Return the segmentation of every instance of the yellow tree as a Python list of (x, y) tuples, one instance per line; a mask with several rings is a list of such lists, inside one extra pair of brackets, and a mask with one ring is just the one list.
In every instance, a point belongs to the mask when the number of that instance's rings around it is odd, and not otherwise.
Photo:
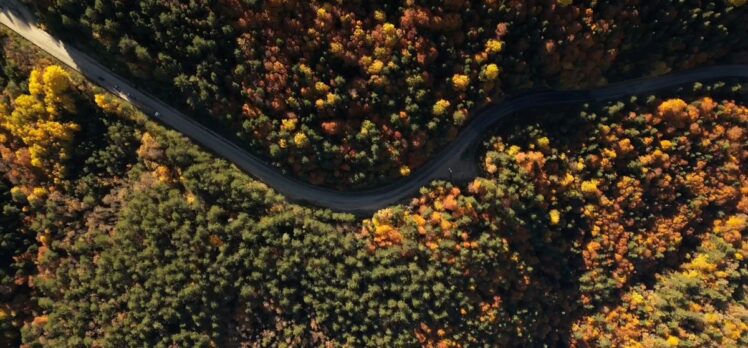
[(65, 173), (63, 164), (69, 157), (70, 146), (73, 140), (73, 135), (81, 128), (76, 123), (59, 121), (62, 110), (71, 113), (75, 111), (74, 103), (70, 90), (71, 81), (68, 73), (59, 66), (53, 65), (43, 70), (36, 69), (32, 71), (29, 80), (29, 94), (21, 95), (16, 98), (10, 113), (6, 111), (0, 112), (0, 127), (12, 137), (20, 141), (27, 147), (30, 157), (32, 166), (37, 168), (53, 178), (61, 177)]

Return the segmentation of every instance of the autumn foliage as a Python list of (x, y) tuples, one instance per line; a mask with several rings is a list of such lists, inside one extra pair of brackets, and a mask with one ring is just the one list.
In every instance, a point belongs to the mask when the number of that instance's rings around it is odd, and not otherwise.
[[(747, 287), (748, 179), (746, 175), (748, 111), (742, 86), (722, 83), (672, 91), (670, 96), (633, 97), (625, 101), (524, 114), (501, 126), (480, 153), (481, 176), (463, 186), (439, 181), (425, 188), (408, 204), (389, 207), (362, 221), (352, 216), (295, 205), (228, 163), (205, 152), (179, 134), (151, 122), (126, 102), (107, 94), (76, 75), (28, 53), (30, 48), (0, 37), (1, 52), (0, 199), (0, 346), (225, 347), (506, 347), (523, 346), (740, 347), (748, 345)], [(304, 117), (286, 117), (276, 125), (284, 136), (270, 152), (307, 151), (321, 140)], [(342, 139), (350, 133), (359, 141), (384, 134), (381, 120), (364, 119), (354, 129), (344, 118), (327, 118), (325, 135)], [(445, 94), (423, 104), (423, 118), (469, 117), (457, 108), (461, 102)], [(488, 66), (479, 72), (447, 72), (441, 89), (489, 82), (494, 70)], [(313, 83), (320, 109), (340, 106), (333, 82)], [(389, 11), (376, 14), (385, 46), (397, 44), (386, 38), (399, 30)], [(489, 56), (513, 51), (511, 41), (488, 40), (478, 48)], [(365, 71), (381, 79), (388, 72), (388, 57), (375, 57)], [(421, 16), (420, 29), (456, 24)], [(421, 150), (429, 147), (429, 133), (423, 129), (414, 140)], [(296, 3), (269, 2), (268, 10), (284, 11)], [(336, 7), (308, 14), (324, 22)], [(574, 10), (575, 1), (558, 1), (557, 11)], [(512, 74), (505, 63), (496, 71), (499, 80)], [(411, 161), (396, 167), (400, 175), (410, 175)], [(32, 163), (31, 146), (55, 151), (37, 151), (39, 161)], [(305, 75), (320, 66), (310, 64), (298, 69)], [(404, 121), (414, 114), (397, 112), (394, 116)], [(330, 47), (346, 55), (350, 47)], [(350, 146), (349, 155), (366, 160)], [(191, 16), (198, 22), (211, 16)], [(444, 6), (464, 4), (447, 1)]]
[(649, 76), (696, 67), (715, 61), (738, 62), (746, 58), (746, 8), (741, 1), (716, 0), (706, 1), (476, 1), (454, 0), (444, 1), (344, 2), (283, 0), (261, 1), (144, 1), (111, 3), (91, 0), (74, 2), (57, 0), (40, 2), (30, 1), (50, 28), (75, 40), (85, 37), (111, 65), (141, 81), (141, 85), (186, 108), (218, 119), (228, 135), (236, 136), (277, 166), (314, 184), (342, 187), (364, 186), (408, 175), (403, 166), (414, 170), (451, 141), (479, 107), (520, 91), (539, 88), (586, 88), (625, 78)]
[[(740, 294), (745, 280), (746, 234), (748, 225), (748, 179), (744, 162), (748, 108), (730, 101), (717, 102), (707, 97), (687, 102), (681, 99), (667, 99), (650, 106), (641, 103), (612, 105), (601, 109), (583, 111), (579, 119), (554, 131), (530, 125), (508, 131), (516, 134), (493, 139), (484, 161), (486, 176), (470, 183), (465, 192), (441, 183), (426, 191), (405, 210), (393, 215), (391, 208), (380, 212), (364, 223), (363, 236), (371, 240), (371, 250), (415, 243), (432, 252), (432, 258), (455, 262), (457, 254), (480, 253), (490, 240), (500, 240), (516, 272), (524, 272), (524, 286), (491, 283), (488, 279), (478, 280), (485, 290), (478, 296), (488, 303), (493, 295), (499, 298), (497, 312), (516, 307), (516, 301), (540, 301), (546, 305), (564, 309), (574, 326), (530, 316), (523, 322), (534, 322), (532, 339), (588, 347), (604, 345), (640, 347), (689, 345), (742, 346), (748, 340), (745, 317), (746, 303)], [(447, 334), (467, 346), (470, 342)], [(502, 292), (501, 286), (511, 287), (511, 292)], [(543, 327), (557, 334), (546, 334)]]
[(11, 108), (5, 105), (0, 104), (0, 131), (5, 131), (7, 135), (0, 134), (4, 143), (12, 143), (16, 140), (20, 142), (20, 148), (11, 154), (8, 147), (2, 154), (4, 161), (28, 161), (31, 166), (43, 172), (50, 177), (62, 177), (65, 173), (64, 163), (68, 159), (74, 133), (80, 129), (75, 123), (62, 121), (64, 113), (75, 113), (75, 105), (70, 92), (70, 77), (60, 66), (53, 65), (46, 68), (32, 71), (29, 80), (29, 94), (20, 95), (14, 101)]

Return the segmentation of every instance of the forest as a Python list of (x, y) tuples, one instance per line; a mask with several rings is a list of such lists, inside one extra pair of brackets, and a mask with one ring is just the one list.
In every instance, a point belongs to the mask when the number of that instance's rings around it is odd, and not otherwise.
[(626, 0), (602, 1), (542, 0), (444, 0), (370, 1), (222, 0), (172, 1), (26, 0), (50, 31), (97, 54), (117, 71), (203, 121), (283, 170), (313, 184), (342, 188), (359, 188), (407, 176), (455, 138), (477, 109), (517, 92), (555, 88), (588, 88), (624, 79), (659, 75), (711, 63), (748, 63), (748, 8), (743, 0)]
[(466, 185), (435, 181), (409, 203), (384, 209), (365, 219), (293, 204), (223, 160), (204, 152), (181, 135), (157, 125), (127, 103), (107, 93), (2, 29), (0, 33), (0, 274), (0, 346), (45, 347), (195, 346), (200, 347), (366, 347), (410, 346), (433, 347), (502, 346), (639, 347), (740, 347), (748, 345), (748, 167), (748, 111), (745, 85), (733, 83), (696, 84), (663, 94), (526, 115), (503, 126), (484, 143), (480, 176)]

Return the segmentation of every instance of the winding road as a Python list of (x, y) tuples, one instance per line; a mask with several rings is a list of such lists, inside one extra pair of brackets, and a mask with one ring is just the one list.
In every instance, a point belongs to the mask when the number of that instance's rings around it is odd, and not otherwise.
[(484, 133), (503, 119), (527, 108), (549, 108), (582, 103), (603, 102), (638, 94), (649, 93), (694, 82), (732, 78), (748, 80), (748, 65), (714, 66), (653, 78), (633, 80), (612, 84), (602, 88), (591, 90), (538, 92), (505, 99), (501, 103), (486, 107), (474, 117), (454, 142), (410, 176), (382, 187), (363, 191), (343, 192), (314, 186), (284, 175), (279, 170), (160, 100), (136, 88), (81, 51), (51, 36), (41, 29), (28, 11), (14, 0), (0, 0), (0, 22), (62, 62), (114, 94), (128, 101), (159, 122), (183, 134), (215, 154), (233, 163), (242, 170), (268, 185), (294, 202), (311, 204), (341, 212), (347, 212), (363, 216), (369, 215), (377, 210), (406, 200), (416, 195), (419, 189), (436, 179), (450, 179), (454, 181), (465, 181), (474, 178), (478, 173), (476, 150)]

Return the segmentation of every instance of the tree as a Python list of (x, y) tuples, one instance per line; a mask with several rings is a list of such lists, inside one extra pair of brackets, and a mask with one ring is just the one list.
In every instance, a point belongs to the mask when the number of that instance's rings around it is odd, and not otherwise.
[(41, 70), (31, 72), (29, 86), (31, 94), (18, 96), (14, 102), (14, 109), (9, 113), (0, 114), (0, 127), (9, 133), (13, 137), (18, 138), (28, 149), (31, 165), (41, 170), (51, 177), (62, 177), (65, 173), (64, 161), (70, 157), (70, 147), (73, 141), (73, 134), (81, 129), (76, 123), (62, 121), (61, 112), (75, 113), (75, 107), (72, 97), (69, 93), (70, 83), (69, 75), (59, 66), (52, 65), (44, 69), (43, 74)]

